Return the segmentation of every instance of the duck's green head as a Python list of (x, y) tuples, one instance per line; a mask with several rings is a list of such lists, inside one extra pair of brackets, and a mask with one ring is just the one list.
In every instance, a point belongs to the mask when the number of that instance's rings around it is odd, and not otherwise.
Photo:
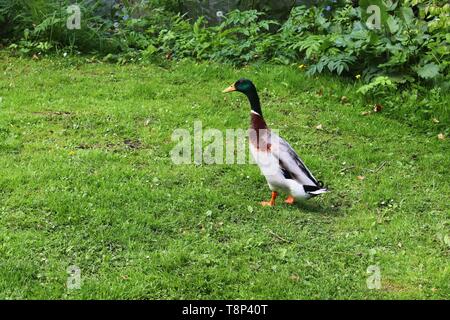
[(250, 80), (242, 78), (237, 81), (222, 91), (224, 93), (236, 91), (241, 92), (247, 95), (252, 92), (256, 91), (256, 89), (254, 85)]
[(223, 90), (224, 93), (236, 91), (244, 93), (247, 97), (250, 103), (251, 107), (251, 109), (262, 117), (262, 112), (259, 99), (256, 88), (252, 82), (250, 80), (242, 78), (237, 81), (233, 84), (231, 85), (227, 88)]

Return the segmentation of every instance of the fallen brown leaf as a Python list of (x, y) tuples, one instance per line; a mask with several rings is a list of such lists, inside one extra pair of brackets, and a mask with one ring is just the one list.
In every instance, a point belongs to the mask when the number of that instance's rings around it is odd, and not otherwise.
[(375, 104), (373, 110), (375, 112), (380, 112), (383, 108), (384, 107), (380, 104)]
[(360, 180), (364, 180), (365, 178), (365, 176), (362, 176), (361, 175), (357, 176), (357, 179)]
[(300, 277), (299, 278), (298, 274), (294, 274), (296, 273), (292, 274), (289, 278), (290, 278), (290, 280), (297, 282), (299, 281)]

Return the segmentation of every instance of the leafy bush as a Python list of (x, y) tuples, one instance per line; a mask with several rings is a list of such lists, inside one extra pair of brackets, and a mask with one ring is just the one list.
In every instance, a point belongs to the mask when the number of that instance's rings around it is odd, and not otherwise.
[[(440, 0), (405, 0), (401, 6), (396, 1), (388, 7), (380, 0), (371, 0), (370, 4), (377, 3), (382, 10), (382, 24), (380, 30), (372, 30), (366, 25), (368, 1), (360, 1), (362, 7), (354, 7), (351, 1), (329, 1), (326, 6), (318, 7), (297, 6), (293, 8), (288, 19), (282, 23), (264, 18), (264, 14), (255, 10), (229, 12), (219, 25), (209, 26), (203, 16), (192, 22), (180, 14), (173, 14), (163, 9), (158, 1), (125, 1), (120, 5), (115, 5), (109, 14), (99, 14), (99, 2), (85, 1), (82, 5), (82, 30), (68, 30), (65, 25), (67, 17), (65, 2), (40, 0), (29, 2), (24, 0), (10, 1), (0, 0), (0, 23), (6, 24), (9, 35), (13, 42), (10, 48), (24, 54), (44, 54), (49, 51), (62, 49), (71, 51), (96, 52), (105, 55), (107, 60), (125, 62), (137, 59), (173, 59), (192, 58), (200, 60), (213, 60), (241, 65), (260, 60), (286, 64), (299, 63), (306, 65), (308, 74), (328, 72), (340, 75), (357, 76), (375, 88), (392, 82), (396, 85), (411, 83), (425, 84), (433, 82), (448, 83), (449, 79), (450, 50), (449, 21), (450, 5)], [(365, 95), (372, 91), (363, 89), (359, 91)], [(389, 81), (379, 82), (387, 77)]]

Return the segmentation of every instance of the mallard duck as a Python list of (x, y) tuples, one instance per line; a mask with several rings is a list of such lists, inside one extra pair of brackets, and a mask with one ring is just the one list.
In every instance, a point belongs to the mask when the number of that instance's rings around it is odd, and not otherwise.
[(251, 110), (251, 127), (249, 133), (249, 137), (250, 151), (253, 158), (260, 168), (262, 173), (265, 177), (272, 192), (270, 200), (260, 203), (264, 206), (274, 206), (279, 192), (283, 192), (289, 195), (285, 201), (286, 203), (291, 204), (299, 200), (305, 200), (328, 191), (321, 182), (315, 178), (291, 146), (274, 132), (269, 129), (264, 119), (258, 94), (255, 86), (249, 79), (240, 79), (230, 86), (223, 90), (224, 93), (237, 91), (245, 94), (250, 102)]

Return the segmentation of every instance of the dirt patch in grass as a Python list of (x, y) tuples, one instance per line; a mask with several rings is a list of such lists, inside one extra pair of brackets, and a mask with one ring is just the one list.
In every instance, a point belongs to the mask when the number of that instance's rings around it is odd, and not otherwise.
[(81, 143), (75, 148), (84, 150), (91, 149), (105, 149), (109, 151), (116, 152), (126, 150), (139, 150), (144, 148), (143, 144), (142, 143), (139, 139), (124, 139), (123, 142), (108, 142), (105, 144), (98, 143), (94, 144)]
[(72, 112), (64, 111), (38, 111), (36, 112), (32, 112), (32, 114), (38, 115), (42, 115), (51, 117), (64, 116), (72, 116), (73, 114)]

